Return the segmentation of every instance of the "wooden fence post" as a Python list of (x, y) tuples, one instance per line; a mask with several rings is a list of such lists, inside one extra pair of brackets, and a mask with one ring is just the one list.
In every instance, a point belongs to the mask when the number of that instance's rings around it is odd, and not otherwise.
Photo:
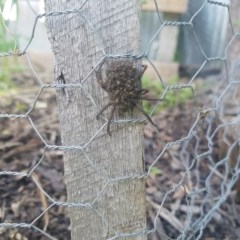
[[(143, 152), (143, 137), (141, 124), (132, 123), (112, 124), (114, 131), (111, 137), (106, 132), (106, 127), (101, 130), (98, 135), (95, 135), (104, 124), (104, 119), (96, 120), (96, 116), (99, 110), (108, 100), (108, 95), (99, 87), (94, 70), (87, 80), (83, 81), (104, 56), (102, 50), (109, 54), (139, 53), (139, 41), (140, 37), (139, 18), (140, 1), (134, 0), (90, 0), (86, 1), (76, 0), (58, 0), (46, 0), (46, 9), (47, 15), (46, 19), (49, 37), (55, 57), (55, 83), (82, 84), (74, 87), (57, 88), (57, 98), (62, 140), (63, 145), (70, 147), (64, 153), (65, 183), (66, 183), (68, 199), (69, 207), (72, 240), (118, 239), (121, 235), (125, 239), (146, 239), (146, 235), (141, 234), (146, 230), (146, 214), (145, 181), (140, 176), (144, 173)], [(134, 117), (140, 117), (139, 113), (134, 113)], [(73, 10), (79, 8), (79, 12)], [(55, 14), (49, 12), (60, 12)], [(81, 146), (76, 148), (70, 146)]]

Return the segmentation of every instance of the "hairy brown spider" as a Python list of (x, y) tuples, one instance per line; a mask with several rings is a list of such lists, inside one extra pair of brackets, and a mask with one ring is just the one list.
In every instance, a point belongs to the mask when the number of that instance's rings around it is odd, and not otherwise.
[(97, 115), (97, 120), (99, 117), (108, 107), (112, 106), (108, 120), (107, 129), (108, 134), (111, 135), (110, 130), (110, 125), (116, 110), (123, 113), (124, 112), (131, 111), (136, 108), (148, 119), (151, 124), (157, 127), (152, 120), (144, 110), (141, 105), (140, 100), (145, 98), (141, 97), (149, 91), (141, 88), (141, 78), (145, 71), (147, 67), (146, 65), (142, 65), (142, 69), (137, 68), (132, 61), (121, 59), (123, 60), (115, 60), (107, 65), (104, 77), (102, 75), (102, 68), (103, 62), (96, 71), (96, 76), (99, 83), (104, 90), (108, 93), (109, 97), (109, 101), (101, 110)]

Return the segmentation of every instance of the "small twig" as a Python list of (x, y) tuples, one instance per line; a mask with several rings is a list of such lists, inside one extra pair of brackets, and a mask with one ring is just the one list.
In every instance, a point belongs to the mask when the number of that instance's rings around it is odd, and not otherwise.
[[(147, 200), (152, 206), (153, 207), (159, 211), (159, 216), (161, 217), (177, 230), (180, 232), (182, 232), (184, 229), (184, 227), (182, 223), (167, 209), (154, 202), (148, 198), (147, 199)], [(160, 211), (158, 210), (161, 209)]]
[[(156, 233), (155, 231), (156, 236), (154, 235), (153, 234), (152, 240), (166, 240), (170, 239), (168, 238), (166, 233), (164, 229), (162, 224), (161, 219), (158, 218), (157, 228), (156, 229)], [(154, 225), (155, 220), (155, 216), (156, 217), (154, 213), (152, 208), (149, 208), (148, 213), (151, 220)]]
[[(44, 210), (48, 208), (48, 205), (45, 194), (39, 189), (41, 188), (37, 188), (37, 191), (41, 201), (42, 205), (42, 206)], [(45, 233), (49, 224), (49, 216), (48, 211), (46, 211), (43, 216), (44, 224), (43, 230)], [(33, 178), (34, 176), (35, 182), (36, 180), (41, 187), (41, 184), (38, 176), (34, 171), (32, 174)]]

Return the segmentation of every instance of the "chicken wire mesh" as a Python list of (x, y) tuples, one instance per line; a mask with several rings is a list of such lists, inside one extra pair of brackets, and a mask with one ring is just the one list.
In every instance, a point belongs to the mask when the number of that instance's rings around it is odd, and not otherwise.
[[(82, 144), (77, 146), (64, 146), (56, 143), (56, 136), (52, 136), (51, 131), (58, 131), (58, 121), (47, 117), (56, 109), (42, 110), (46, 101), (52, 101), (54, 94), (52, 90), (59, 89), (63, 91), (67, 88), (81, 88), (97, 110), (101, 109), (92, 95), (84, 86), (85, 81), (94, 73), (102, 61), (112, 57), (141, 59), (146, 61), (153, 69), (163, 90), (158, 97), (159, 101), (152, 107), (150, 115), (154, 114), (167, 98), (169, 92), (174, 92), (176, 99), (181, 89), (188, 89), (192, 94), (193, 109), (189, 110), (182, 108), (179, 116), (184, 115), (184, 110), (192, 117), (187, 119), (174, 119), (176, 127), (172, 132), (182, 128), (181, 123), (185, 122), (187, 130), (183, 136), (177, 138), (163, 139), (161, 132), (169, 131), (167, 125), (153, 134), (158, 142), (154, 157), (148, 162), (146, 173), (139, 176), (124, 176), (124, 180), (135, 178), (146, 178), (147, 187), (148, 229), (143, 229), (139, 232), (127, 233), (116, 232), (110, 239), (137, 237), (145, 235), (150, 239), (206, 239), (214, 235), (213, 239), (235, 239), (239, 236), (235, 230), (239, 223), (239, 206), (235, 203), (240, 200), (240, 186), (238, 178), (240, 172), (239, 163), (239, 95), (240, 59), (236, 58), (230, 67), (228, 63), (230, 49), (238, 40), (240, 32), (236, 30), (230, 12), (232, 4), (221, 1), (203, 1), (201, 5), (191, 16), (188, 21), (166, 21), (160, 13), (158, 3), (154, 1), (158, 16), (159, 25), (155, 34), (151, 37), (146, 50), (134, 56), (130, 54), (110, 56), (105, 53), (104, 48), (100, 49), (104, 56), (79, 84), (47, 83), (42, 80), (40, 72), (36, 70), (28, 50), (32, 43), (37, 30), (37, 23), (43, 18), (64, 15), (74, 16), (79, 14), (84, 20), (83, 26), (97, 32), (94, 26), (82, 10), (89, 0), (85, 0), (79, 9), (69, 9), (57, 12), (49, 12), (37, 15), (27, 44), (23, 49), (17, 49), (17, 44), (11, 50), (0, 53), (2, 65), (5, 59), (13, 57), (26, 59), (26, 65), (34, 75), (35, 83), (31, 86), (32, 96), (25, 101), (26, 107), (16, 112), (12, 106), (24, 102), (24, 92), (17, 96), (13, 94), (7, 97), (3, 94), (1, 106), (1, 160), (4, 164), (0, 172), (2, 185), (1, 187), (0, 236), (5, 239), (69, 239), (69, 235), (59, 237), (51, 227), (53, 215), (67, 215), (66, 211), (67, 207), (72, 206), (90, 209), (102, 219), (102, 223), (111, 229), (111, 224), (102, 213), (95, 209), (94, 204), (112, 181), (119, 181), (123, 179), (109, 179), (107, 172), (97, 166), (88, 156), (86, 149), (88, 145), (95, 141), (100, 132), (106, 131), (107, 118), (100, 129)], [(96, 172), (103, 178), (105, 183), (92, 201), (81, 203), (72, 203), (67, 201), (65, 197), (57, 193), (48, 194), (48, 186), (42, 183), (38, 173), (42, 166), (47, 165), (48, 161), (52, 156), (49, 152), (55, 152), (54, 156), (56, 161), (63, 152), (76, 149), (80, 150)], [(161, 72), (148, 57), (151, 45), (161, 31), (172, 26), (190, 29), (193, 38), (204, 59), (201, 65), (192, 76), (180, 81), (176, 84), (169, 84), (167, 80), (162, 77)], [(225, 9), (229, 14), (229, 28), (231, 33), (222, 56), (207, 57), (195, 29), (194, 23), (200, 13), (209, 5)], [(31, 203), (31, 199), (35, 200), (33, 195), (28, 196), (27, 205), (31, 207), (25, 214), (31, 215), (26, 223), (24, 216), (18, 213), (26, 209), (22, 208), (25, 198), (20, 205), (14, 198), (7, 199), (6, 191), (13, 195), (24, 195), (25, 185), (32, 189), (37, 189), (40, 207), (38, 211), (33, 211), (35, 205)], [(220, 62), (223, 66), (221, 75), (199, 79), (199, 75), (208, 64), (213, 62)], [(27, 150), (42, 149), (36, 156), (32, 155), (33, 160), (22, 166), (13, 166), (15, 156)], [(164, 167), (167, 161), (175, 177), (171, 182), (167, 177), (163, 171), (159, 176), (153, 174), (155, 167)], [(128, 124), (132, 122), (144, 122), (142, 119), (114, 120), (114, 124)], [(230, 237), (216, 234), (222, 228), (226, 228)], [(16, 38), (12, 35), (3, 20), (3, 28), (16, 43)], [(68, 221), (63, 222), (59, 221), (63, 229), (68, 230)], [(28, 142), (26, 131), (36, 135)], [(48, 123), (49, 127), (48, 131), (42, 127), (44, 121)], [(160, 112), (159, 115), (166, 117), (165, 113)], [(202, 85), (204, 85), (204, 92), (200, 91)], [(42, 118), (38, 120), (38, 114), (42, 114)], [(97, 35), (98, 39), (101, 43), (101, 36)], [(12, 98), (14, 102), (5, 102)], [(18, 126), (12, 130), (11, 125)], [(162, 119), (155, 123), (161, 124)], [(13, 185), (17, 186), (14, 192)], [(30, 7), (32, 2), (27, 2)]]

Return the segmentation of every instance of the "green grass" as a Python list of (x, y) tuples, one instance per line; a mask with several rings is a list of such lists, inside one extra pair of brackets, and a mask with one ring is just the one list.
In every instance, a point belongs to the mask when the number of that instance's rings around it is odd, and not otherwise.
[(240, 26), (240, 19), (238, 17), (237, 19), (233, 19), (232, 24), (235, 26)]
[(153, 166), (150, 170), (150, 174), (155, 175), (153, 176), (157, 176), (162, 175), (162, 170), (159, 168), (155, 166)]
[[(164, 109), (168, 108), (172, 108), (180, 104), (184, 103), (193, 97), (193, 94), (191, 88), (181, 88), (177, 89), (169, 89), (164, 96), (164, 101), (155, 109), (154, 114), (158, 114), (159, 113)], [(155, 80), (155, 79), (151, 80), (145, 76), (142, 79), (142, 88), (144, 89), (148, 89), (149, 91), (148, 98), (150, 98), (159, 99), (163, 94), (165, 89), (164, 88), (159, 80)], [(143, 107), (145, 111), (149, 114), (151, 113), (156, 103), (156, 101), (149, 101), (143, 100)], [(173, 77), (173, 78), (169, 80), (167, 86), (181, 85), (178, 77)]]
[[(17, 38), (8, 30), (8, 21), (6, 21), (3, 17), (2, 13), (6, 2), (5, 0), (0, 0), (0, 40), (1, 38), (0, 45), (0, 52), (4, 52), (6, 53), (10, 51), (16, 51), (18, 44)], [(11, 7), (12, 9), (14, 5), (17, 6), (17, 10), (18, 8), (18, 2), (17, 0), (13, 0), (12, 3)]]
[[(12, 74), (18, 70), (19, 68), (18, 64), (17, 57), (13, 56), (5, 56), (7, 57), (2, 57), (0, 60), (0, 93), (4, 93), (6, 91), (15, 87), (13, 82), (11, 78)], [(18, 39), (11, 34), (8, 30), (8, 21), (3, 20), (2, 12), (4, 8), (5, 2), (6, 4), (5, 0), (0, 0), (0, 49), (0, 53), (4, 54), (2, 53), (16, 52), (18, 45)], [(15, 4), (18, 8), (18, 5), (17, 0), (13, 0), (12, 3), (12, 8)], [(13, 60), (12, 62), (12, 58), (14, 58)]]

